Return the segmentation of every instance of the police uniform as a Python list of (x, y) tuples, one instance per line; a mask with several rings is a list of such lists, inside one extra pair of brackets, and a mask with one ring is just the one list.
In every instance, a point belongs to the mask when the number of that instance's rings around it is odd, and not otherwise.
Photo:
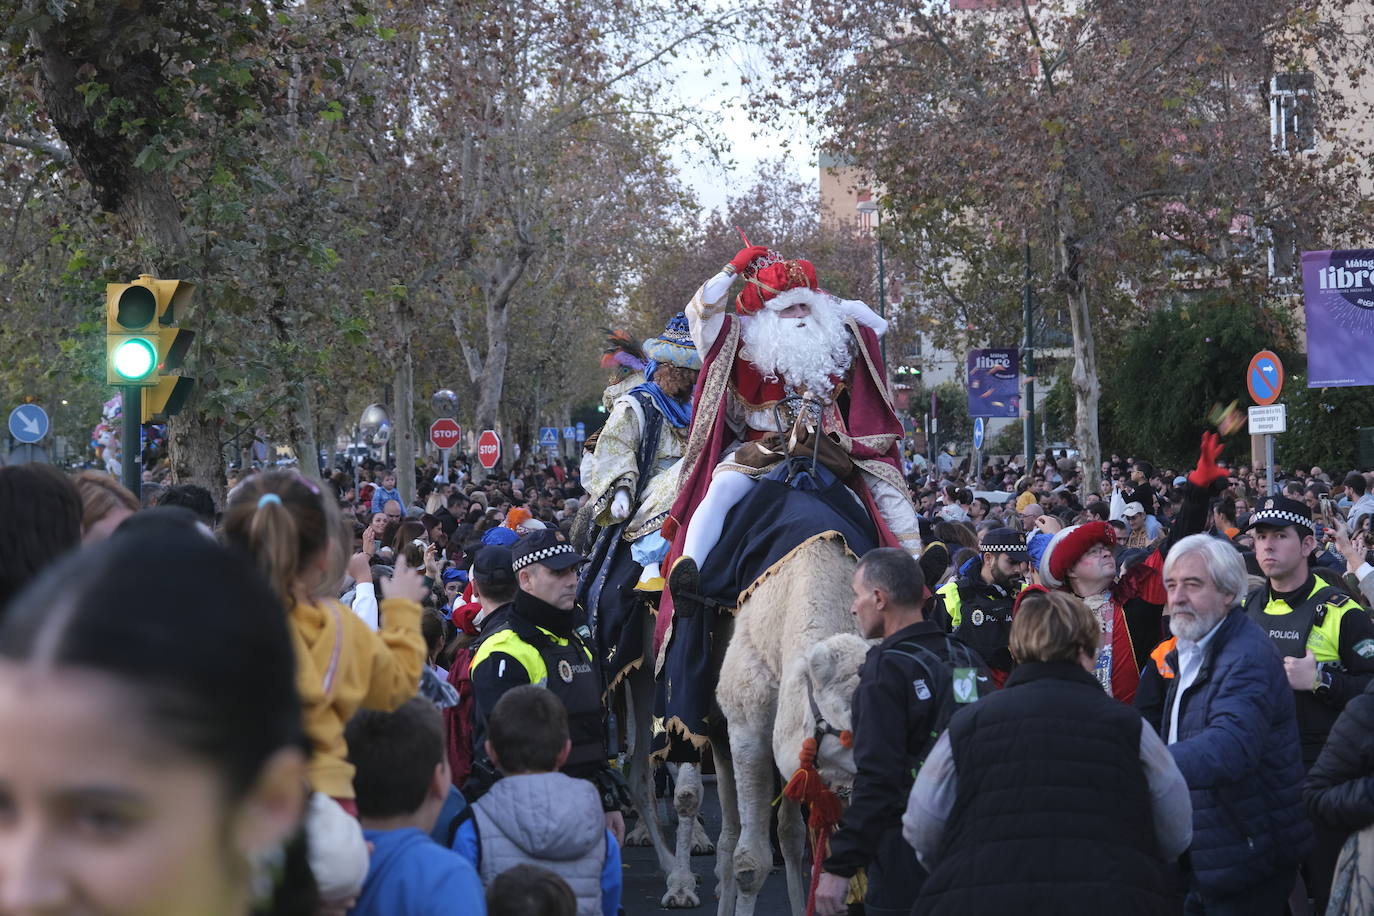
[[(486, 724), (498, 700), (511, 688), (528, 684), (546, 688), (561, 699), (567, 711), (571, 751), (562, 771), (573, 777), (588, 779), (598, 786), (606, 810), (616, 810), (623, 800), (623, 782), (609, 772), (601, 670), (591, 646), (590, 634), (572, 611), (563, 611), (520, 589), (504, 620), (484, 633), (472, 656), (471, 673), (475, 711), (474, 734), (474, 775), (464, 793), (475, 797), (486, 791), (497, 776), (484, 750)], [(560, 571), (585, 560), (556, 530), (543, 530), (525, 536), (512, 549), (514, 571), (537, 562)]]
[[(1269, 583), (1252, 593), (1246, 601), (1246, 613), (1267, 632), (1282, 656), (1298, 658), (1310, 650), (1318, 665), (1316, 689), (1295, 691), (1305, 767), (1312, 766), (1337, 716), (1351, 698), (1363, 692), (1374, 678), (1374, 620), (1343, 590), (1327, 585), (1310, 573), (1300, 588), (1290, 593), (1276, 592)], [(1275, 495), (1261, 501), (1247, 526), (1296, 527), (1311, 534), (1312, 521), (1306, 504)]]
[[(997, 583), (985, 581), (979, 569), (967, 576), (952, 580), (937, 590), (935, 617), (946, 630), (977, 651), (986, 662), (999, 686), (1015, 665), (1008, 648), (1014, 603), (1019, 590), (1010, 590)], [(979, 544), (980, 554), (1004, 553), (1014, 562), (1029, 561), (1024, 535), (1009, 528), (1000, 528), (985, 532)]]
[[(1325, 583), (1309, 572), (1301, 587), (1291, 592), (1277, 592), (1269, 582), (1249, 595), (1245, 607), (1248, 616), (1266, 632), (1282, 656), (1298, 658), (1310, 651), (1318, 664), (1314, 689), (1294, 691), (1304, 770), (1311, 768), (1346, 702), (1361, 693), (1374, 681), (1374, 623), (1364, 609), (1344, 591)], [(1309, 889), (1322, 906), (1330, 888), (1336, 857), (1344, 837), (1315, 824), (1317, 841), (1304, 869)], [(1303, 502), (1272, 495), (1260, 501), (1247, 527), (1297, 527), (1300, 534), (1311, 534), (1314, 526), (1307, 506)]]

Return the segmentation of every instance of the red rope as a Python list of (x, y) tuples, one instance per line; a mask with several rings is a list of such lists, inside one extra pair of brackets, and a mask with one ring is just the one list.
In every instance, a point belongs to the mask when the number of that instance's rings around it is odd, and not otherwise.
[(794, 802), (807, 805), (809, 809), (808, 825), (811, 831), (813, 863), (807, 903), (806, 916), (814, 916), (816, 894), (830, 834), (840, 818), (842, 807), (838, 796), (825, 785), (816, 768), (817, 743), (815, 737), (808, 737), (803, 742), (799, 758), (800, 766), (783, 789), (783, 795)]
[(806, 912), (805, 916), (814, 916), (817, 891), (823, 863), (828, 844), (829, 828), (825, 828), (817, 833), (813, 839), (813, 865), (808, 894)]

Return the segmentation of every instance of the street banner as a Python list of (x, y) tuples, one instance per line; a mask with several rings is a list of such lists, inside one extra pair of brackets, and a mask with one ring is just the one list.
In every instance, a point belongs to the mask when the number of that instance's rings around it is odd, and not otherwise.
[(1308, 361), (1307, 384), (1309, 388), (1342, 387), (1374, 385), (1374, 361), (1368, 357), (1374, 350), (1374, 249), (1303, 252), (1302, 263)]
[(1019, 352), (1016, 348), (970, 349), (967, 360), (968, 413), (971, 418), (1017, 418), (1020, 414)]

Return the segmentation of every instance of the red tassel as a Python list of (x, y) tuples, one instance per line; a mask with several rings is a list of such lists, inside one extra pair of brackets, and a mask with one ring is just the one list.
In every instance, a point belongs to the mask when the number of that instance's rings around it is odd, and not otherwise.
[[(816, 891), (829, 836), (841, 817), (842, 805), (838, 796), (825, 785), (815, 765), (818, 746), (814, 736), (803, 740), (799, 758), (800, 765), (783, 788), (783, 796), (794, 802), (807, 806), (809, 810), (808, 825), (812, 834), (812, 850), (813, 866), (806, 913), (810, 916), (814, 913)], [(839, 739), (847, 747), (852, 745), (852, 735), (846, 730)]]

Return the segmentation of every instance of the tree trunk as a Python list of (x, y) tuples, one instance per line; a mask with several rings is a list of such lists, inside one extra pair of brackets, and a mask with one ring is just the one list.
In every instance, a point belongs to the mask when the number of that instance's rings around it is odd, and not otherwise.
[[(487, 351), (481, 365), (480, 371), (474, 379), (477, 390), (474, 423), (474, 432), (479, 436), (485, 429), (496, 429), (503, 437), (503, 452), (500, 466), (509, 466), (509, 450), (515, 445), (508, 431), (503, 432), (498, 429), (498, 412), (502, 396), (505, 371), (508, 359), (508, 343), (507, 339), (508, 317), (504, 307), (489, 306), (487, 310)], [(474, 479), (479, 482), (487, 477), (487, 470), (478, 463), (473, 468)]]
[(219, 439), (220, 423), (205, 416), (199, 409), (199, 397), (201, 389), (193, 388), (188, 402), (183, 411), (169, 419), (166, 432), (169, 449), (172, 480), (177, 483), (191, 483), (206, 487), (218, 506), (223, 506), (226, 485), (224, 460)]
[(312, 393), (313, 383), (308, 381), (300, 381), (296, 406), (288, 411), (290, 444), (297, 457), (300, 472), (309, 480), (320, 482), (317, 438), (315, 432), (314, 409)]
[(408, 305), (400, 302), (396, 309), (396, 327), (400, 346), (394, 383), (395, 399), (392, 429), (392, 438), (396, 451), (397, 484), (407, 509), (414, 504), (416, 489), (415, 439), (413, 353), (411, 340), (412, 326)]
[[(1088, 291), (1081, 278), (1077, 240), (1069, 229), (1061, 228), (1058, 240), (1058, 255), (1070, 313), (1075, 356), (1071, 379), (1074, 391), (1076, 410), (1075, 437), (1083, 467), (1084, 478), (1080, 491), (1085, 496), (1097, 492), (1101, 449), (1099, 440), (1098, 411), (1100, 388)], [(1033, 462), (1033, 456), (1028, 456), (1028, 462)]]

